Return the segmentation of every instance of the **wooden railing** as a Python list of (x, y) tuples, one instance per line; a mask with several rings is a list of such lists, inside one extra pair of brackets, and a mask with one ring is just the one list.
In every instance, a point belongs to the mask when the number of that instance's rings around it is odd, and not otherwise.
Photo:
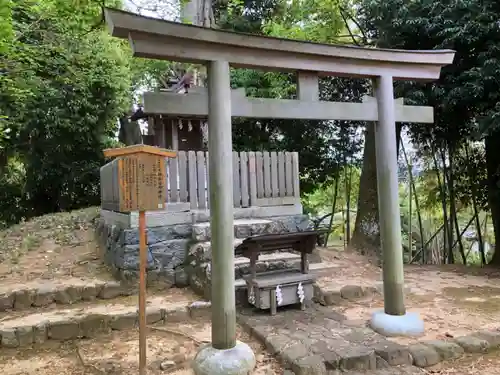
[[(235, 207), (293, 205), (300, 202), (298, 152), (233, 152), (233, 203)], [(167, 203), (187, 203), (190, 209), (209, 209), (209, 189), (208, 178), (209, 174), (208, 159), (208, 152), (198, 151), (178, 151), (177, 158), (167, 158), (167, 177), (166, 186), (168, 190)], [(112, 161), (101, 168), (101, 194), (102, 208), (110, 210), (116, 210), (118, 197), (117, 190), (117, 169)]]

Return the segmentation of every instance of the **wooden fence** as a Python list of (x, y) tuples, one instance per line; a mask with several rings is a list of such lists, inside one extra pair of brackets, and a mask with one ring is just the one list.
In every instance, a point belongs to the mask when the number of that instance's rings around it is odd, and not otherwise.
[[(298, 152), (233, 152), (233, 201), (234, 207), (291, 205), (300, 203)], [(168, 190), (167, 203), (189, 203), (190, 209), (209, 209), (209, 189), (208, 178), (209, 174), (208, 157), (208, 152), (198, 151), (178, 151), (177, 158), (167, 158), (167, 177), (166, 186)], [(116, 191), (117, 187), (117, 169), (112, 161), (101, 168), (101, 202), (104, 209), (116, 210), (118, 195)]]

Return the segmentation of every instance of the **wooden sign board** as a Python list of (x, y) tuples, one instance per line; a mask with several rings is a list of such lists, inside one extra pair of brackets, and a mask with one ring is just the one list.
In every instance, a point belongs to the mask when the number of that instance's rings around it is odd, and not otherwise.
[(109, 149), (104, 151), (105, 156), (109, 157), (118, 156), (118, 166), (116, 173), (117, 184), (115, 185), (118, 190), (119, 203), (118, 208), (120, 212), (142, 211), (161, 210), (165, 208), (167, 198), (166, 173), (166, 157), (176, 157), (175, 152), (146, 145), (136, 145), (128, 147), (115, 149)]

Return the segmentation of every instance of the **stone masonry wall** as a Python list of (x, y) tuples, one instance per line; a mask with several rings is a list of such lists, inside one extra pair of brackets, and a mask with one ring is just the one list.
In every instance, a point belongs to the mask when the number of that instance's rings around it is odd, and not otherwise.
[[(147, 228), (147, 235), (148, 253), (147, 278), (148, 284), (161, 283), (167, 287), (172, 286), (184, 287), (188, 285), (188, 279), (183, 266), (185, 262), (189, 246), (192, 242), (192, 224), (183, 224), (163, 227)], [(139, 236), (138, 229), (124, 229), (116, 225), (108, 225), (101, 218), (97, 223), (96, 233), (103, 257), (106, 264), (111, 267), (114, 277), (121, 281), (135, 282), (139, 276)]]
[[(197, 224), (183, 224), (151, 228), (147, 229), (148, 256), (147, 273), (148, 285), (160, 283), (166, 287), (174, 286), (181, 287), (191, 285), (195, 291), (200, 292), (205, 291), (210, 288), (210, 278), (207, 268), (211, 261), (210, 226), (202, 223)], [(105, 263), (111, 268), (115, 278), (121, 281), (135, 283), (139, 275), (139, 238), (138, 229), (125, 229), (115, 225), (106, 224), (103, 219), (98, 219), (96, 226), (96, 234)], [(284, 233), (308, 230), (310, 221), (306, 215), (267, 218), (262, 223), (249, 221), (236, 222), (234, 231), (236, 239), (243, 239), (253, 235)], [(246, 271), (235, 268), (235, 277), (241, 277)], [(281, 264), (269, 265), (270, 270), (286, 266)]]

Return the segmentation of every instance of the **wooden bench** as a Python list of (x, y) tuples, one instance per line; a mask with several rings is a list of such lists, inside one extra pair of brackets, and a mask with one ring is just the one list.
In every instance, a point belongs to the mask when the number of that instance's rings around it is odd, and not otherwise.
[[(315, 247), (318, 239), (325, 231), (304, 231), (291, 233), (259, 235), (247, 238), (235, 249), (235, 253), (250, 259), (250, 275), (245, 278), (248, 294), (248, 302), (260, 309), (269, 309), (272, 315), (276, 314), (277, 307), (300, 303), (301, 309), (305, 308), (307, 302), (313, 298), (313, 284), (315, 279), (309, 272), (308, 254), (311, 254)], [(298, 251), (301, 255), (301, 263), (300, 270), (286, 270), (272, 271), (259, 274), (256, 273), (256, 264), (260, 253), (288, 249)]]

